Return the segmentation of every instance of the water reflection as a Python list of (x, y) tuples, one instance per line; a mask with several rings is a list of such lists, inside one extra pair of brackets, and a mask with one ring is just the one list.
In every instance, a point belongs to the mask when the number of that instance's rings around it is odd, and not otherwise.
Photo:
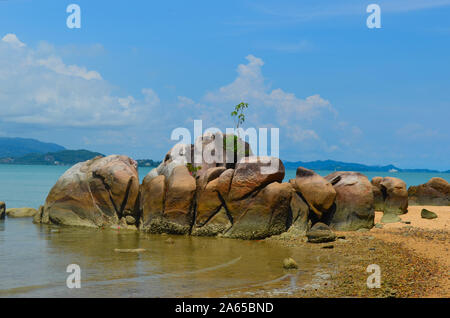
[[(182, 236), (148, 235), (131, 231), (103, 230), (35, 225), (29, 221), (20, 220), (7, 223), (4, 232), (0, 233), (0, 265), (7, 270), (0, 271), (0, 296), (6, 296), (113, 297), (165, 297), (202, 296), (212, 294), (220, 294), (265, 285), (281, 285), (290, 288), (301, 283), (319, 269), (324, 267), (324, 262), (319, 262), (310, 250), (292, 249), (268, 242)], [(66, 284), (66, 269), (69, 264), (78, 264), (81, 268), (82, 274), (81, 289), (67, 289)], [(281, 266), (282, 260), (287, 257), (293, 257), (298, 261), (301, 270), (295, 273), (287, 273)], [(140, 253), (117, 253), (113, 249), (139, 249), (146, 249)]]

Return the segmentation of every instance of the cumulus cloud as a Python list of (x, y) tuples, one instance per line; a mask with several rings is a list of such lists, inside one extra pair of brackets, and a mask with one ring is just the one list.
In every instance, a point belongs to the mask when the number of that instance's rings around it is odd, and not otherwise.
[(34, 49), (21, 42), (15, 34), (6, 34), (0, 42), (0, 110), (2, 114), (0, 121), (25, 124), (62, 126), (66, 127), (115, 126), (128, 125), (132, 122), (143, 120), (160, 102), (157, 94), (151, 89), (142, 89), (142, 98), (115, 96), (113, 86), (103, 79), (99, 72), (77, 65), (67, 65), (50, 45)]
[(252, 55), (246, 57), (248, 64), (243, 64), (239, 65), (237, 70), (238, 76), (233, 82), (220, 88), (216, 91), (207, 93), (205, 97), (206, 101), (215, 103), (219, 102), (230, 102), (247, 101), (258, 107), (268, 107), (274, 109), (283, 119), (287, 116), (292, 116), (305, 119), (313, 117), (317, 115), (323, 110), (335, 112), (330, 103), (317, 94), (304, 98), (306, 99), (298, 98), (294, 93), (285, 92), (282, 88), (271, 89), (265, 82), (262, 72), (263, 60)]
[(19, 40), (15, 34), (8, 33), (10, 34), (6, 34), (2, 39), (2, 41), (11, 45), (14, 47), (16, 47), (21, 48), (27, 46)]

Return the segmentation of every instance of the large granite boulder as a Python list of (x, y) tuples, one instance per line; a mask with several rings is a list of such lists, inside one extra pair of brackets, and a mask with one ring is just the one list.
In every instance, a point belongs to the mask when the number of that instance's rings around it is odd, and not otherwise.
[(301, 194), (306, 201), (313, 212), (320, 221), (322, 215), (328, 213), (335, 202), (336, 192), (331, 183), (313, 171), (302, 167), (298, 167), (297, 170), (295, 179), (291, 179), (290, 182), (296, 191)]
[(385, 213), (403, 214), (407, 212), (408, 204), (408, 193), (406, 187), (406, 183), (399, 178), (389, 177), (376, 177), (372, 179), (372, 182), (374, 198), (375, 210), (379, 211), (383, 211)]
[(6, 205), (4, 202), (0, 201), (0, 220), (1, 220), (5, 219)]
[(442, 178), (435, 177), (431, 179), (426, 183), (421, 185), (415, 186), (410, 186), (408, 190), (409, 205), (423, 205), (446, 206), (450, 206), (450, 185), (447, 181)]
[(331, 229), (346, 231), (357, 230), (363, 228), (371, 229), (374, 225), (374, 198), (371, 184), (365, 175), (357, 172), (349, 172), (341, 171), (330, 174), (324, 178), (333, 185), (337, 193), (334, 208), (326, 217), (323, 222), (330, 225)]
[(118, 225), (125, 227), (135, 228), (140, 217), (138, 208), (139, 182), (136, 162), (125, 156), (114, 155), (106, 157), (97, 157), (91, 160), (74, 165), (61, 176), (51, 190), (47, 197), (40, 220), (35, 220), (36, 222), (78, 226), (100, 227)]
[(291, 225), (299, 231), (306, 231), (308, 219), (308, 211), (307, 206), (289, 183), (281, 183), (284, 177), (284, 166), (279, 159), (271, 157), (244, 157), (235, 165), (235, 169), (222, 166), (211, 167), (195, 178), (189, 174), (186, 166), (176, 166), (168, 179), (165, 175), (151, 174), (146, 176), (141, 187), (142, 227), (144, 231), (160, 233), (189, 234), (199, 236), (220, 236), (244, 239), (260, 239), (285, 232)]
[(143, 225), (142, 230), (154, 233), (187, 234), (189, 233), (193, 222), (195, 205), (194, 197), (196, 190), (196, 181), (189, 172), (186, 166), (180, 165), (175, 167), (169, 177), (161, 175), (155, 177), (147, 175), (143, 182), (141, 189), (141, 208), (143, 219), (142, 218)]
[(22, 218), (33, 217), (36, 215), (38, 211), (37, 210), (33, 208), (26, 207), (24, 208), (11, 208), (6, 210), (6, 214), (8, 218)]

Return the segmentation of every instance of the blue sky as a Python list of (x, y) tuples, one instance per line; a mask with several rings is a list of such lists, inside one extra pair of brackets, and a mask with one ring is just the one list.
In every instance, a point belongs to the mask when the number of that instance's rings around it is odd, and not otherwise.
[[(232, 128), (233, 122), (229, 115), (233, 105), (245, 100), (250, 106), (245, 127), (280, 127), (280, 158), (292, 161), (305, 161), (331, 159), (369, 164), (394, 164), (403, 168), (421, 168), (450, 169), (450, 0), (329, 1), (142, 1), (46, 1), (5, 0), (0, 2), (0, 136), (29, 137), (60, 144), (71, 149), (84, 148), (109, 154), (120, 153), (137, 158), (161, 159), (174, 143), (169, 137), (175, 127), (193, 128), (193, 119), (203, 119), (204, 127)], [(66, 8), (71, 2), (81, 6), (82, 29), (68, 29)], [(371, 2), (381, 6), (382, 29), (368, 29), (366, 8)]]

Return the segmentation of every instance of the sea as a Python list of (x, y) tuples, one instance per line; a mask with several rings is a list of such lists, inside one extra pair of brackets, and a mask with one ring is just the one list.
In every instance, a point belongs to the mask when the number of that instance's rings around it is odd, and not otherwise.
[[(245, 296), (287, 296), (306, 288), (316, 288), (332, 275), (340, 256), (320, 258), (310, 249), (284, 247), (263, 241), (243, 241), (230, 239), (181, 236), (153, 235), (124, 230), (77, 228), (33, 224), (31, 218), (19, 219), (7, 219), (0, 222), (0, 297), (199, 297), (218, 296), (222, 297)], [(68, 167), (52, 166), (0, 165), (0, 201), (6, 202), (7, 208), (20, 207), (38, 207), (43, 204), (50, 189)], [(430, 178), (439, 176), (450, 182), (450, 174), (436, 173), (378, 173), (364, 172), (370, 179), (375, 176), (393, 176), (403, 179), (408, 186), (426, 183)], [(288, 256), (298, 260), (300, 269), (293, 274), (282, 269), (282, 260)], [(70, 284), (73, 266), (79, 268), (80, 288), (70, 288), (78, 285)], [(152, 168), (145, 167), (138, 170), (141, 180)], [(120, 253), (116, 249), (143, 249), (140, 253), (134, 252)], [(295, 170), (287, 170), (285, 181), (295, 177)], [(333, 171), (316, 171), (324, 176)], [(170, 236), (173, 244), (166, 243)], [(270, 294), (258, 294), (262, 290)]]

